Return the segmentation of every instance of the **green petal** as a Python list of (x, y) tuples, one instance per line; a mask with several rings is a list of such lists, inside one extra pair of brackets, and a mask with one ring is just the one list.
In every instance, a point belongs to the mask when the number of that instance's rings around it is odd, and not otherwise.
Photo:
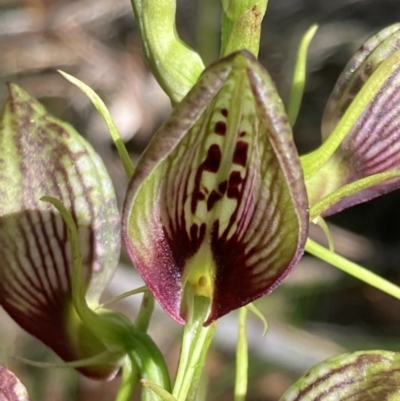
[[(1, 165), (0, 190), (2, 201), (0, 208), (0, 253), (1, 257), (0, 282), (0, 303), (19, 325), (52, 348), (65, 360), (69, 361), (93, 356), (104, 351), (104, 347), (98, 342), (89, 329), (82, 324), (72, 306), (71, 291), (72, 260), (66, 227), (59, 213), (49, 204), (39, 200), (44, 196), (51, 196), (61, 201), (71, 213), (78, 227), (83, 257), (84, 282), (87, 288), (88, 303), (98, 304), (98, 298), (109, 281), (117, 265), (119, 254), (119, 217), (111, 181), (101, 160), (90, 146), (73, 128), (49, 115), (39, 103), (15, 85), (9, 85), (10, 95), (3, 112), (0, 124), (0, 161)], [(84, 373), (100, 377), (107, 377), (115, 371), (115, 367), (106, 366), (99, 371), (88, 369)]]
[(231, 55), (208, 68), (194, 88), (175, 110), (170, 118), (156, 134), (140, 161), (129, 187), (123, 213), (123, 235), (129, 253), (135, 266), (164, 309), (178, 322), (185, 322), (186, 310), (182, 303), (185, 286), (190, 283), (198, 294), (212, 297), (212, 305), (207, 324), (221, 316), (273, 290), (287, 274), (302, 254), (307, 228), (307, 202), (299, 161), (283, 105), (268, 74), (249, 52), (243, 51)]
[(353, 353), (348, 353), (333, 357), (313, 367), (307, 372), (292, 386), (286, 391), (279, 401), (360, 401), (400, 401), (400, 354), (386, 351), (361, 351)]

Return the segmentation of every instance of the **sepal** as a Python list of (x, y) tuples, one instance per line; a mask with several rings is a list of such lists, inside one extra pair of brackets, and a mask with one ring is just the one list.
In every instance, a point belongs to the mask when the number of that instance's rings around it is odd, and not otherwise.
[(139, 27), (144, 54), (149, 65), (158, 82), (174, 104), (180, 102), (195, 83), (201, 73), (204, 69), (204, 65), (199, 55), (187, 46), (178, 36), (175, 24), (176, 4), (176, 0), (131, 0), (135, 17)]
[[(400, 56), (400, 25), (398, 24), (384, 30), (368, 41), (363, 46), (350, 62), (339, 79), (327, 106), (323, 121), (323, 130), (325, 141), (316, 151), (302, 157), (302, 164), (305, 174), (307, 190), (311, 207), (319, 203), (318, 210), (325, 216), (338, 212), (346, 208), (384, 194), (400, 187), (400, 178), (392, 176), (392, 172), (400, 169), (400, 120), (399, 116)], [(336, 192), (335, 204), (324, 200)]]

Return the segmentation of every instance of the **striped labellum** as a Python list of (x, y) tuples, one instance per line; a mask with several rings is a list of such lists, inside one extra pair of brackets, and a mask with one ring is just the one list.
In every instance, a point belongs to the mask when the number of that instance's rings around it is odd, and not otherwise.
[(273, 290), (302, 256), (308, 222), (306, 193), (301, 168), (284, 108), (268, 73), (248, 51), (240, 51), (221, 60), (206, 69), (195, 86), (173, 112), (170, 118), (155, 135), (139, 162), (129, 187), (123, 211), (123, 236), (132, 261), (155, 296), (167, 312), (178, 322), (184, 323), (186, 316), (185, 290), (189, 284), (196, 294), (211, 298), (211, 306), (206, 325), (232, 310), (240, 307)]

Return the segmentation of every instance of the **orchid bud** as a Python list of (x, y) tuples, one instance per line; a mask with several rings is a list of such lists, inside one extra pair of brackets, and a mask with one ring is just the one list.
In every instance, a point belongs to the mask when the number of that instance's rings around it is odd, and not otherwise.
[(168, 370), (159, 349), (146, 333), (138, 331), (124, 315), (99, 307), (99, 298), (117, 267), (120, 247), (120, 221), (116, 200), (111, 181), (100, 158), (91, 147), (73, 128), (49, 115), (39, 103), (15, 85), (9, 85), (10, 96), (3, 113), (0, 128), (0, 158), (2, 169), (0, 177), (0, 190), (4, 201), (0, 209), (0, 252), (2, 263), (0, 271), (0, 304), (20, 326), (50, 347), (66, 362), (64, 366), (74, 367), (89, 377), (103, 380), (110, 379), (122, 368), (123, 372), (119, 397), (121, 401), (130, 399), (139, 378), (143, 377), (168, 390), (170, 386)]
[(205, 325), (209, 324), (230, 311), (245, 305), (270, 292), (281, 282), (302, 255), (308, 227), (307, 199), (301, 169), (290, 126), (281, 100), (268, 73), (248, 51), (240, 51), (221, 60), (206, 69), (195, 86), (175, 109), (168, 120), (155, 135), (139, 162), (128, 190), (123, 212), (123, 237), (129, 254), (135, 266), (156, 298), (171, 317), (181, 323), (185, 323), (187, 312), (185, 293), (188, 285), (199, 296), (210, 297), (211, 305)]

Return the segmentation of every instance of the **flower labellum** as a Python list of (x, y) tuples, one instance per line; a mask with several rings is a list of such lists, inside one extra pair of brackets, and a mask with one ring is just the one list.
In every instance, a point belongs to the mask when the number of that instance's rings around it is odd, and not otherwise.
[(161, 305), (177, 322), (184, 323), (186, 316), (185, 291), (190, 284), (196, 295), (210, 297), (211, 305), (205, 326), (232, 310), (245, 305), (274, 289), (301, 257), (307, 234), (308, 221), (307, 200), (302, 171), (285, 110), (268, 73), (248, 51), (241, 51), (232, 54), (207, 68), (191, 91), (174, 110), (170, 118), (155, 135), (139, 162), (129, 186), (123, 212), (123, 237), (133, 263)]
[[(16, 85), (9, 84), (9, 96), (0, 121), (0, 190), (2, 202), (0, 208), (0, 304), (20, 326), (50, 347), (65, 361), (74, 361), (93, 358), (107, 351), (106, 347), (90, 327), (81, 320), (73, 304), (72, 293), (72, 257), (67, 228), (59, 212), (50, 204), (40, 200), (44, 195), (59, 199), (71, 213), (77, 227), (82, 254), (83, 283), (89, 304), (98, 305), (99, 297), (110, 279), (118, 263), (120, 243), (119, 236), (119, 217), (116, 200), (110, 179), (100, 158), (91, 147), (73, 128), (49, 115), (41, 105)], [(112, 377), (120, 368), (111, 362), (80, 368), (81, 372), (91, 377), (105, 379)]]

